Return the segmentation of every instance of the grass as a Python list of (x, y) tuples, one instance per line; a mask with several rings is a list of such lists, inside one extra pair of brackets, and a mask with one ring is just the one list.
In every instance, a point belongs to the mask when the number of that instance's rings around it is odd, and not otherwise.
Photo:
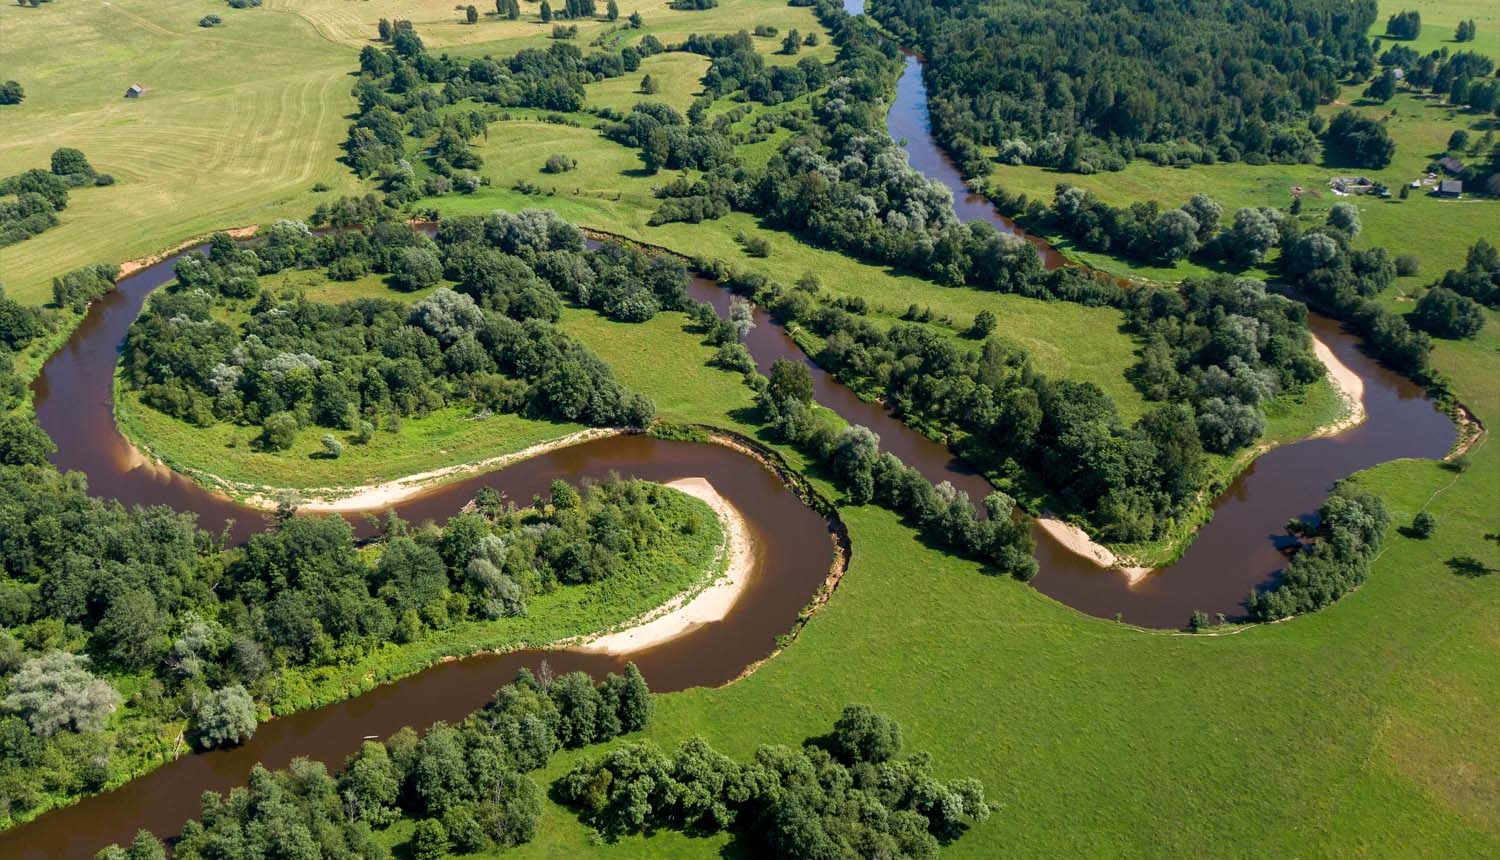
[[(1378, 19), (1368, 32), (1371, 37), (1381, 39), (1384, 45), (1405, 44), (1423, 54), (1446, 47), (1451, 52), (1468, 49), (1500, 58), (1500, 8), (1488, 0), (1381, 0)], [(1385, 35), (1386, 20), (1393, 14), (1406, 10), (1418, 11), (1422, 19), (1422, 29), (1417, 39), (1409, 41), (1395, 40)], [(1477, 26), (1476, 40), (1468, 43), (1454, 42), (1454, 32), (1459, 21), (1473, 19)]]
[[(51, 150), (65, 145), (82, 149), (97, 168), (118, 178), (117, 186), (75, 190), (57, 228), (0, 251), (0, 278), (13, 298), (39, 304), (49, 301), (52, 276), (81, 265), (141, 257), (213, 230), (306, 215), (323, 199), (365, 189), (337, 159), (354, 103), (350, 95), (358, 50), (373, 39), (380, 17), (412, 19), (428, 46), (458, 54), (505, 54), (550, 43), (551, 26), (537, 21), (539, 4), (523, 2), (523, 20), (512, 22), (488, 14), (476, 25), (461, 24), (462, 11), (438, 0), (270, 0), (260, 9), (219, 9), (225, 25), (207, 30), (196, 25), (208, 7), (198, 0), (113, 0), (109, 3), (0, 7), (6, 65), (27, 90), (24, 104), (3, 109), (7, 134), (0, 141), (0, 162), (7, 173), (47, 165)], [(642, 0), (621, 0), (621, 18), (640, 10), (646, 26), (632, 31), (600, 19), (580, 24), (579, 47), (610, 31), (609, 41), (627, 44), (650, 32), (666, 43), (682, 42), (691, 32), (732, 32), (764, 22), (820, 34), (821, 46), (802, 52), (831, 59), (833, 48), (810, 8), (790, 8), (778, 0), (732, 0), (709, 12), (682, 12)], [(122, 93), (134, 82), (147, 88), (143, 98), (126, 100)], [(668, 66), (689, 64), (675, 56), (658, 63), (676, 85)], [(779, 47), (779, 40), (759, 40), (767, 54)], [(318, 182), (330, 187), (326, 195), (310, 191)], [(637, 86), (639, 74), (616, 85)]]
[[(195, 427), (142, 404), (137, 394), (117, 388), (116, 421), (128, 438), (173, 468), (213, 487), (229, 481), (234, 495), (265, 494), (278, 490), (343, 489), (379, 483), (433, 469), (474, 462), (516, 452), (585, 429), (579, 424), (531, 419), (512, 414), (481, 415), (466, 407), (451, 406), (421, 417), (404, 418), (395, 431), (381, 426), (367, 444), (356, 443), (353, 432), (316, 427), (302, 428), (288, 451), (262, 452), (252, 444), (259, 428), (220, 423), (206, 428)], [(325, 457), (320, 439), (330, 433), (345, 446), (337, 459)]]
[[(1042, 373), (1096, 383), (1115, 400), (1128, 421), (1145, 411), (1144, 400), (1123, 374), (1135, 360), (1135, 340), (1121, 331), (1124, 316), (1117, 310), (1061, 302), (1051, 303), (1011, 295), (950, 288), (810, 245), (792, 234), (761, 227), (754, 217), (740, 212), (701, 224), (648, 225), (658, 204), (652, 188), (669, 180), (671, 174), (645, 175), (636, 152), (604, 138), (594, 128), (561, 126), (526, 119), (494, 124), (480, 148), (491, 184), (473, 195), (444, 197), (425, 202), (449, 214), (483, 213), (497, 209), (548, 208), (581, 225), (675, 250), (688, 256), (718, 258), (789, 284), (807, 272), (817, 273), (824, 288), (834, 295), (865, 297), (875, 315), (894, 319), (914, 303), (952, 321), (954, 327), (966, 329), (980, 310), (990, 309), (1000, 320), (997, 332), (1024, 347)], [(576, 170), (553, 177), (539, 171), (548, 154), (561, 151), (578, 160)], [(737, 237), (742, 235), (767, 237), (773, 249), (765, 259), (747, 257)], [(541, 194), (525, 194), (512, 189), (519, 182), (533, 182), (543, 189)]]
[[(87, 263), (132, 259), (209, 231), (287, 216), (305, 216), (318, 202), (310, 187), (321, 181), (338, 193), (355, 190), (354, 178), (336, 160), (352, 105), (348, 72), (355, 64), (355, 50), (327, 42), (305, 19), (284, 9), (220, 10), (227, 25), (209, 30), (196, 26), (207, 6), (190, 0), (115, 0), (105, 3), (0, 7), (0, 31), (4, 31), (6, 64), (27, 90), (24, 104), (5, 108), (6, 135), (0, 141), (0, 159), (7, 171), (47, 165), (51, 150), (65, 145), (82, 149), (98, 170), (115, 175), (118, 185), (74, 191), (60, 225), (33, 239), (0, 250), (0, 277), (13, 297), (38, 304), (49, 299), (51, 276)], [(126, 86), (138, 82), (147, 89), (140, 99), (123, 99)]]

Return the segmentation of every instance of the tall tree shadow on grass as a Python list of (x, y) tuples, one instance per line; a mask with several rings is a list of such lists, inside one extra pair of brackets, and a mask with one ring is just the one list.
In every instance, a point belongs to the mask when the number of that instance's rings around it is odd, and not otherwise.
[(1496, 568), (1491, 568), (1479, 560), (1471, 556), (1457, 556), (1448, 558), (1445, 563), (1452, 572), (1460, 576), (1471, 578), (1477, 578), (1487, 576), (1497, 572)]

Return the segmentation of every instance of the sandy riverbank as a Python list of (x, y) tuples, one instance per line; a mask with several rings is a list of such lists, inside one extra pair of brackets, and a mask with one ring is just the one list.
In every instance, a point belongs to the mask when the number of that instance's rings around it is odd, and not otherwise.
[[(207, 242), (209, 236), (201, 236), (181, 242), (167, 249), (148, 256), (126, 261), (120, 264), (117, 280), (134, 274), (188, 248)], [(221, 231), (234, 239), (244, 239), (253, 237), (259, 231), (259, 225), (250, 225)]]
[(1364, 396), (1364, 384), (1362, 379), (1341, 361), (1323, 341), (1314, 335), (1312, 339), (1315, 353), (1326, 369), (1328, 377), (1345, 405), (1346, 411), (1342, 418), (1315, 431), (1312, 437), (1323, 437), (1336, 435), (1363, 422), (1368, 416), (1363, 402)]
[[(1368, 416), (1363, 402), (1364, 384), (1361, 378), (1338, 358), (1322, 339), (1312, 336), (1315, 353), (1326, 369), (1328, 377), (1345, 405), (1345, 414), (1336, 421), (1319, 428), (1311, 437), (1323, 437), (1336, 435), (1363, 422)], [(1120, 570), (1131, 586), (1138, 584), (1151, 572), (1151, 568), (1124, 564), (1110, 549), (1094, 541), (1082, 529), (1053, 517), (1037, 518), (1037, 524), (1061, 545), (1077, 555), (1089, 559), (1102, 568)]]
[[(457, 477), (496, 469), (559, 449), (624, 432), (614, 428), (591, 428), (535, 445), (519, 451), (478, 461), (439, 468), (401, 477), (384, 483), (356, 487), (321, 490), (287, 491), (299, 499), (298, 509), (305, 512), (332, 512), (381, 511)], [(261, 489), (244, 500), (247, 505), (269, 510), (275, 509), (282, 493)], [(234, 489), (232, 482), (218, 481), (219, 488)]]
[(1108, 548), (1092, 540), (1084, 530), (1054, 517), (1041, 517), (1036, 519), (1037, 524), (1063, 547), (1076, 554), (1092, 561), (1101, 568), (1117, 570), (1124, 575), (1128, 583), (1133, 586), (1142, 580), (1151, 572), (1151, 568), (1126, 565)]
[(630, 623), (630, 627), (585, 641), (580, 650), (603, 653), (620, 654), (635, 652), (669, 641), (703, 624), (719, 621), (726, 617), (747, 586), (754, 566), (753, 544), (748, 527), (742, 515), (703, 477), (691, 477), (668, 482), (667, 486), (697, 498), (708, 504), (719, 518), (725, 533), (724, 551), (729, 555), (723, 572), (709, 587), (679, 595), (651, 613)]

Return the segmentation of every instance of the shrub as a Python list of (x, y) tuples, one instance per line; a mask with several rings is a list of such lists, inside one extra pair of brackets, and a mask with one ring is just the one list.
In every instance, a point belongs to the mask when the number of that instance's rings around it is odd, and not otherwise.
[(195, 710), (190, 721), (189, 734), (195, 746), (201, 750), (211, 749), (240, 743), (252, 736), (257, 726), (257, 720), (254, 702), (243, 685), (235, 684), (209, 693)]
[(553, 154), (548, 157), (543, 167), (543, 172), (550, 174), (557, 174), (567, 172), (573, 170), (577, 167), (577, 160), (565, 154)]
[(1421, 511), (1414, 517), (1410, 529), (1411, 535), (1421, 539), (1427, 539), (1434, 533), (1437, 522), (1435, 516), (1426, 511)]

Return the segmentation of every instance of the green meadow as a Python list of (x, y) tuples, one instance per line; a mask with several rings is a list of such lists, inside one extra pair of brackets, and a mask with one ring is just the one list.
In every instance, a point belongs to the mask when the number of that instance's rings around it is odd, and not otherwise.
[[(1386, 500), (1399, 526), (1424, 509), (1437, 517), (1436, 535), (1421, 541), (1393, 529), (1366, 585), (1326, 610), (1287, 622), (1201, 636), (1146, 631), (1082, 615), (1028, 587), (929, 548), (893, 515), (874, 507), (842, 506), (854, 550), (848, 575), (791, 646), (747, 678), (724, 687), (661, 695), (647, 738), (668, 748), (696, 734), (740, 758), (762, 743), (796, 743), (825, 730), (845, 703), (864, 702), (901, 720), (909, 750), (931, 750), (940, 777), (979, 776), (997, 810), (944, 852), (943, 857), (1500, 857), (1500, 541), (1500, 449), (1486, 437), (1470, 452), (1467, 472), (1426, 461), (1391, 462), (1357, 476)], [(517, 23), (488, 14), (471, 27), (451, 4), (432, 0), (270, 0), (262, 9), (222, 11), (223, 28), (196, 27), (208, 6), (177, 0), (78, 5), (61, 0), (38, 8), (0, 7), (8, 66), (38, 70), (22, 107), (6, 110), (0, 162), (40, 167), (56, 146), (78, 146), (119, 185), (77, 191), (58, 228), (0, 252), (0, 275), (11, 294), (42, 303), (52, 274), (83, 263), (140, 256), (214, 229), (306, 214), (321, 200), (364, 188), (335, 160), (351, 108), (349, 72), (379, 17), (412, 19), (428, 43), (466, 54), (504, 54), (549, 40), (528, 0)], [(982, 309), (997, 313), (1000, 333), (1025, 347), (1042, 372), (1098, 383), (1132, 420), (1146, 406), (1124, 375), (1137, 350), (1117, 311), (949, 288), (823, 250), (739, 214), (699, 225), (650, 226), (654, 186), (673, 177), (644, 175), (637, 154), (601, 137), (588, 113), (563, 127), (518, 110), (480, 145), (491, 184), (476, 194), (423, 201), (449, 215), (546, 206), (587, 227), (764, 272), (785, 283), (813, 271), (831, 294), (866, 298), (877, 321), (889, 325), (912, 304), (933, 309), (936, 328), (956, 337)], [(361, 484), (521, 449), (579, 428), (454, 410), (408, 420), (333, 460), (319, 459), (321, 430), (306, 430), (285, 454), (255, 453), (247, 427), (189, 428), (124, 396), (117, 409), (122, 428), (172, 465), (267, 488)], [(751, 431), (752, 392), (737, 375), (706, 365), (713, 352), (676, 312), (633, 326), (568, 308), (560, 325), (608, 361), (622, 382), (653, 397), (662, 419)], [(1182, 170), (1134, 165), (1122, 173), (1064, 177), (1029, 168), (996, 168), (992, 182), (1048, 200), (1058, 179), (1089, 187), (1114, 204), (1149, 198), (1175, 205), (1203, 190), (1227, 205), (1287, 205), (1293, 185), (1321, 192), (1304, 200), (1309, 219), (1330, 207), (1329, 167), (1220, 165)], [(1440, 200), (1414, 195), (1404, 202), (1361, 199), (1362, 241), (1418, 255), (1423, 271), (1398, 287), (1408, 292), (1460, 260), (1465, 247), (1500, 221), (1500, 203)], [(502, 640), (467, 627), (429, 649), (379, 653), (352, 671), (299, 679), (287, 706), (300, 706), (365, 689), (367, 669), (405, 675), (443, 654), (549, 638), (585, 625), (615, 624), (683, 586), (672, 573), (605, 616), (587, 606), (552, 606), (549, 623)], [(761, 23), (822, 33), (809, 11), (772, 0), (727, 0), (705, 13), (621, 0), (622, 15), (641, 10), (642, 32), (585, 22), (577, 42), (732, 31)], [(667, 832), (604, 845), (567, 809), (548, 803), (538, 839), (506, 857), (750, 857), (743, 845)], [(1422, 170), (1453, 129), (1479, 119), (1403, 93), (1383, 108), (1398, 142), (1397, 160), (1378, 176), (1394, 185)], [(1440, 343), (1433, 360), (1487, 426), (1500, 422), (1500, 314), (1475, 341)], [(649, 59), (637, 74), (589, 85), (590, 106), (629, 109), (645, 72), (663, 84), (655, 98), (685, 109), (696, 91), (703, 59), (670, 53)], [(1480, 46), (1499, 55), (1500, 19), (1491, 2), (1413, 0), (1425, 17), (1421, 45), (1441, 46), (1459, 18), (1477, 18)], [(1331, 390), (1320, 384), (1271, 415), (1270, 438), (1295, 439), (1337, 411)], [(328, 302), (391, 292), (375, 277), (350, 284), (296, 272), (268, 284)], [(1169, 280), (1195, 274), (1193, 267), (1149, 271), (1082, 254), (1088, 262)], [(764, 260), (745, 255), (739, 235), (768, 237), (773, 251)], [(577, 170), (553, 176), (540, 168), (553, 152), (577, 158)], [(580, 756), (568, 752), (537, 777), (548, 783)], [(382, 835), (403, 858), (409, 822)], [(120, 97), (137, 80), (148, 88), (140, 101)], [(774, 141), (746, 148), (768, 158)]]

